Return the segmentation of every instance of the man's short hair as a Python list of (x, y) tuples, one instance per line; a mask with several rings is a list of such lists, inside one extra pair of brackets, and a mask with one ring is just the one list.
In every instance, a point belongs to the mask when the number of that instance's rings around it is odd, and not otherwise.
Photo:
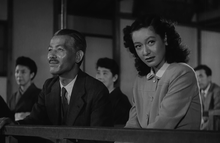
[(199, 65), (193, 69), (196, 71), (200, 70), (204, 70), (207, 76), (211, 76), (212, 74), (212, 70), (206, 65)]
[(34, 77), (33, 75), (32, 80), (34, 79), (37, 73), (37, 66), (35, 62), (31, 59), (29, 57), (21, 56), (22, 57), (18, 57), (16, 60), (15, 68), (17, 65), (20, 65), (28, 67), (30, 71), (30, 73), (34, 73)]
[(64, 35), (72, 37), (74, 40), (74, 45), (77, 49), (75, 50), (82, 50), (84, 53), (84, 55), (81, 61), (81, 62), (78, 63), (79, 67), (80, 66), (84, 58), (87, 45), (86, 43), (85, 36), (81, 33), (75, 30), (69, 29), (62, 29), (58, 31), (54, 34), (54, 36), (58, 36), (61, 35), (66, 36)]
[(75, 30), (69, 29), (62, 29), (58, 31), (53, 35), (55, 36), (62, 35), (66, 35), (72, 37), (75, 41), (74, 40), (75, 45), (78, 49), (76, 50), (82, 50), (85, 54), (87, 44), (86, 46), (86, 43), (85, 36), (81, 33)]
[(113, 76), (117, 75), (115, 74), (119, 75), (119, 67), (115, 60), (105, 57), (106, 58), (102, 58), (98, 59), (97, 63), (96, 64), (96, 68), (97, 70), (99, 66), (100, 67), (108, 69), (112, 72)]

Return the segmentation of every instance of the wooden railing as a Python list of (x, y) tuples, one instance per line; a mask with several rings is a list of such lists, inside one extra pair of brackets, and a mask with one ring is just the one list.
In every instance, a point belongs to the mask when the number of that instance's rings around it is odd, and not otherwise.
[(53, 139), (57, 142), (64, 142), (68, 139), (82, 139), (87, 140), (108, 141), (132, 142), (139, 143), (220, 143), (220, 131), (208, 131), (176, 130), (167, 130), (145, 129), (136, 129), (114, 128), (105, 128), (77, 127), (43, 126), (11, 126), (7, 125), (1, 136), (4, 136), (6, 139), (5, 143), (9, 143), (8, 136), (28, 136), (48, 138)]

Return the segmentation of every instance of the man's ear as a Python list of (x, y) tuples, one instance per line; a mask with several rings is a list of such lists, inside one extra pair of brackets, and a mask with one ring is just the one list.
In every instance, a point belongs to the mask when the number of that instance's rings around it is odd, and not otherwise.
[(118, 78), (118, 77), (117, 73), (113, 78), (113, 82), (116, 82)]
[(29, 75), (31, 76), (31, 80), (33, 80), (33, 78), (35, 75), (35, 73), (33, 72)]
[(84, 53), (82, 50), (78, 50), (80, 51), (77, 51), (76, 56), (76, 63), (78, 63), (83, 59)]

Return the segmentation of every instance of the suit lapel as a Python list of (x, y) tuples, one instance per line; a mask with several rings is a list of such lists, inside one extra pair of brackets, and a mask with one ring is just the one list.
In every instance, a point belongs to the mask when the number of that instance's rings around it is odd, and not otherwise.
[(61, 109), (60, 111), (60, 101), (61, 103), (60, 96), (60, 87), (59, 80), (58, 80), (54, 83), (55, 84), (51, 86), (51, 91), (46, 97), (47, 99), (46, 100), (48, 104), (48, 105), (46, 103), (46, 106), (48, 106), (47, 111), (48, 113), (48, 117), (49, 117), (51, 122), (55, 125), (59, 125), (60, 123), (61, 116), (60, 113)]
[(66, 124), (69, 125), (73, 125), (78, 115), (84, 104), (83, 95), (85, 94), (84, 87), (84, 81), (85, 83), (84, 74), (81, 72), (83, 71), (79, 71), (77, 78), (74, 84), (74, 86), (72, 90), (71, 98), (70, 100), (68, 113), (67, 117), (67, 121)]

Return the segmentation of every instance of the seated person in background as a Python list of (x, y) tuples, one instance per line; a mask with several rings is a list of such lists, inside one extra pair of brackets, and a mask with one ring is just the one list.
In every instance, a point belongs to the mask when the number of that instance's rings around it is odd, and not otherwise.
[(112, 103), (113, 110), (113, 122), (115, 126), (119, 125), (123, 126), (127, 122), (129, 115), (129, 111), (131, 107), (131, 105), (126, 95), (124, 95), (121, 91), (119, 87), (116, 87), (116, 84), (119, 78), (119, 68), (117, 64), (113, 59), (105, 58), (101, 58), (97, 60), (96, 68), (97, 72), (96, 73), (96, 79), (100, 80), (108, 89), (110, 94), (110, 99)]
[(124, 44), (134, 56), (135, 60), (135, 66), (138, 72), (133, 88), (133, 102), (128, 121), (125, 127), (128, 128), (143, 128), (166, 129), (177, 129), (198, 130), (200, 129), (201, 115), (201, 107), (199, 93), (199, 88), (197, 82), (196, 75), (193, 69), (187, 64), (189, 51), (181, 44), (181, 39), (172, 22), (155, 15), (146, 15), (137, 19), (131, 26), (127, 26), (123, 29), (124, 35)]
[(208, 119), (211, 110), (220, 110), (220, 87), (216, 84), (212, 82), (212, 71), (208, 66), (204, 65), (199, 65), (193, 69), (195, 70), (197, 76), (200, 88), (200, 93), (202, 101), (203, 113), (201, 128), (203, 130), (213, 130), (212, 126)]
[(10, 109), (14, 112), (15, 117), (15, 121), (23, 119), (30, 114), (31, 111), (34, 104), (37, 102), (38, 96), (41, 90), (35, 86), (33, 80), (35, 77), (37, 73), (37, 67), (35, 62), (31, 59), (27, 57), (22, 56), (17, 58), (15, 68), (15, 78), (18, 85), (18, 91), (13, 94), (10, 99), (8, 104)]
[[(8, 117), (13, 119), (14, 117), (14, 115), (13, 114), (4, 100), (0, 94), (0, 118), (4, 117)], [(5, 143), (5, 139), (4, 136), (0, 136), (0, 143)]]

